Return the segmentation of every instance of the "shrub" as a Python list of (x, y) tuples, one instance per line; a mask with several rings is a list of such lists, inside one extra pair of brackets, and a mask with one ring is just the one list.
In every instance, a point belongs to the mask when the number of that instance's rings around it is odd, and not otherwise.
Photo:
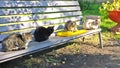
[(102, 18), (108, 18), (108, 15), (109, 11), (116, 10), (120, 10), (120, 0), (114, 0), (113, 2), (107, 1), (108, 2), (103, 2), (101, 6), (99, 7), (100, 13), (102, 16)]

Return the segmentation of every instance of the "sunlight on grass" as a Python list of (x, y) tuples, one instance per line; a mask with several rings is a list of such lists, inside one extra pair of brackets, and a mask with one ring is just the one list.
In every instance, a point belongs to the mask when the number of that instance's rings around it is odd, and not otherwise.
[(101, 21), (101, 25), (100, 25), (102, 29), (103, 33), (105, 31), (110, 31), (111, 28), (117, 24), (109, 19), (104, 19)]

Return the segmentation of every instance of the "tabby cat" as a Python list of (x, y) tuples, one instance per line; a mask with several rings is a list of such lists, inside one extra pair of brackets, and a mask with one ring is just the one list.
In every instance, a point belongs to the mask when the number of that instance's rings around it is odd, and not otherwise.
[(36, 40), (38, 42), (47, 40), (52, 33), (54, 32), (54, 26), (48, 27), (47, 28), (40, 26), (42, 27), (37, 27), (34, 33), (35, 42)]
[(32, 34), (30, 31), (30, 33), (16, 34), (14, 33), (10, 35), (4, 39), (3, 38), (2, 45), (2, 50), (6, 52), (7, 51), (14, 51), (18, 50), (25, 49), (28, 47), (28, 44), (31, 40), (32, 42)]
[(76, 21), (72, 21), (70, 20), (66, 22), (65, 25), (64, 30), (67, 31), (72, 31), (73, 32), (78, 30), (77, 27)]

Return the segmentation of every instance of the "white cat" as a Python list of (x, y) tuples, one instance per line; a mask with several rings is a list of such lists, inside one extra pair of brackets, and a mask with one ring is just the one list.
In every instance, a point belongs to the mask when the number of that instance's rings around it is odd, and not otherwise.
[(83, 28), (86, 29), (98, 29), (99, 28), (100, 20), (98, 19), (86, 19), (86, 20), (83, 24)]

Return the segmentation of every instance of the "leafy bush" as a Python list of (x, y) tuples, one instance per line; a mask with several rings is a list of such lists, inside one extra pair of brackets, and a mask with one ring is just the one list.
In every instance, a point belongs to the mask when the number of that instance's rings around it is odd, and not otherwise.
[(113, 2), (107, 1), (108, 2), (103, 2), (101, 6), (99, 7), (100, 13), (102, 16), (102, 18), (108, 18), (108, 15), (109, 11), (116, 10), (120, 10), (120, 0), (114, 0)]

